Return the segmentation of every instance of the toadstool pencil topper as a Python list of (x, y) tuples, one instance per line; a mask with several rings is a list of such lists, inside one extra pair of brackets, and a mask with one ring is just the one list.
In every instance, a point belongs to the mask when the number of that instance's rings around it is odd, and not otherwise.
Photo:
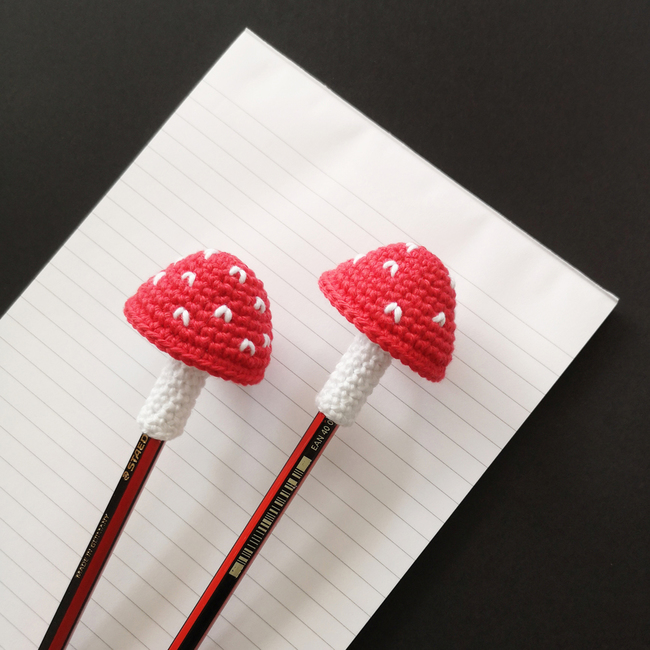
[(320, 277), (319, 286), (329, 300), (359, 331), (316, 399), (318, 413), (172, 643), (168, 650), (193, 650), (199, 646), (271, 532), (339, 425), (350, 426), (394, 357), (398, 359), (427, 380), (441, 381), (452, 358), (455, 327), (455, 291), (447, 270), (439, 259), (422, 246), (401, 243), (383, 247), (345, 262)]
[(205, 250), (179, 260), (145, 282), (125, 304), (124, 314), (136, 330), (170, 357), (157, 380), (137, 419), (142, 432), (111, 499), (68, 587), (38, 650), (62, 650), (68, 643), (106, 563), (132, 511), (165, 441), (173, 439), (182, 433), (195, 402), (209, 374), (244, 385), (256, 384), (262, 380), (270, 360), (272, 337), (270, 304), (262, 283), (248, 267), (235, 256), (214, 250)]
[(438, 258), (422, 246), (401, 243), (385, 246), (345, 262), (320, 277), (318, 286), (334, 307), (359, 330), (352, 343), (317, 397), (317, 407), (330, 419), (343, 426), (350, 426), (394, 357), (426, 379), (436, 382), (444, 378), (446, 368), (452, 358), (455, 335), (455, 290), (447, 269)]
[(134, 296), (127, 300), (124, 310), (126, 318), (136, 330), (170, 357), (138, 416), (138, 422), (146, 435), (161, 440), (169, 440), (180, 435), (198, 396), (209, 374), (244, 385), (260, 383), (270, 360), (272, 335), (269, 301), (262, 283), (246, 265), (233, 255), (213, 250), (206, 250), (177, 261), (142, 285)]

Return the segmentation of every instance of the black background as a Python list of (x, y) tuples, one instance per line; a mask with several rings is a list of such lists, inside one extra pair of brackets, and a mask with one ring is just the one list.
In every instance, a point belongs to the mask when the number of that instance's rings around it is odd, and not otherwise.
[(419, 1), (219, 0), (10, 0), (0, 3), (0, 311), (5, 311), (234, 39), (248, 27), (403, 142), (605, 288), (621, 297), (619, 305), (479, 482), (352, 645), (353, 650), (419, 648), (451, 649), (650, 648), (650, 565), (649, 304), (650, 3), (640, 0)]

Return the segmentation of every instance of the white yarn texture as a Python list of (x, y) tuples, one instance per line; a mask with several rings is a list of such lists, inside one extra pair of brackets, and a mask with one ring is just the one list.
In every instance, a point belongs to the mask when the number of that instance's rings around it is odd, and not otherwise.
[(170, 358), (155, 383), (137, 418), (141, 431), (152, 438), (165, 441), (170, 440), (181, 435), (198, 396), (204, 385), (207, 377), (207, 373)]
[(349, 426), (353, 424), (361, 408), (379, 382), (382, 376), (391, 363), (392, 359), (391, 355), (369, 340), (365, 335), (358, 333), (346, 352), (340, 360), (321, 391), (316, 398), (317, 408), (330, 419), (342, 426)]

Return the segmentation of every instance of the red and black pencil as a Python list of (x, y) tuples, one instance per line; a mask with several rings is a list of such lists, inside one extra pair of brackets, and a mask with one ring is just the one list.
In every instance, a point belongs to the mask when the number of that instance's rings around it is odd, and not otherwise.
[(124, 470), (111, 499), (96, 528), (38, 650), (63, 650), (67, 645), (101, 575), (108, 559), (124, 528), (160, 452), (164, 445), (164, 441), (153, 439), (142, 433)]
[(255, 384), (262, 380), (270, 359), (272, 334), (269, 301), (262, 283), (244, 263), (232, 255), (208, 249), (179, 260), (145, 282), (126, 303), (124, 311), (127, 319), (135, 329), (171, 357), (156, 381), (137, 419), (143, 433), (86, 550), (38, 650), (62, 650), (67, 644), (134, 506), (164, 442), (181, 435), (198, 396), (209, 374), (246, 385)]
[(359, 331), (316, 398), (318, 414), (175, 639), (168, 650), (194, 650), (202, 641), (271, 531), (337, 427), (351, 425), (365, 402), (395, 357), (429, 380), (440, 382), (453, 355), (455, 291), (447, 270), (439, 259), (424, 248), (411, 243), (399, 243), (380, 248), (347, 261), (320, 276), (319, 286), (327, 298)]
[(338, 426), (319, 412), (279, 474), (247, 525), (218, 570), (168, 650), (193, 650), (199, 646), (233, 593), (249, 567), (328, 443)]

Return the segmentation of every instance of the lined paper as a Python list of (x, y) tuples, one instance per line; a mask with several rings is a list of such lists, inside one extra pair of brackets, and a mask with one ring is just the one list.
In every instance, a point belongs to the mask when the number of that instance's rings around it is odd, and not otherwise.
[(228, 50), (0, 322), (0, 646), (7, 649), (37, 648), (139, 435), (134, 419), (164, 362), (164, 355), (138, 335), (123, 318), (122, 305), (141, 283), (178, 258), (207, 247), (238, 255), (264, 282), (271, 301), (274, 329), (273, 358), (262, 384), (246, 388), (210, 377), (182, 436), (166, 446), (69, 646), (81, 650), (167, 648), (315, 414), (314, 397), (352, 339), (354, 328), (335, 312), (316, 287), (320, 273), (355, 255), (398, 240), (425, 245), (443, 260), (455, 278), (458, 298), (456, 355), (443, 382), (432, 385), (395, 361), (351, 428), (340, 429), (201, 647), (228, 650), (344, 649), (348, 645), (615, 305), (616, 299), (563, 262), (247, 31)]

